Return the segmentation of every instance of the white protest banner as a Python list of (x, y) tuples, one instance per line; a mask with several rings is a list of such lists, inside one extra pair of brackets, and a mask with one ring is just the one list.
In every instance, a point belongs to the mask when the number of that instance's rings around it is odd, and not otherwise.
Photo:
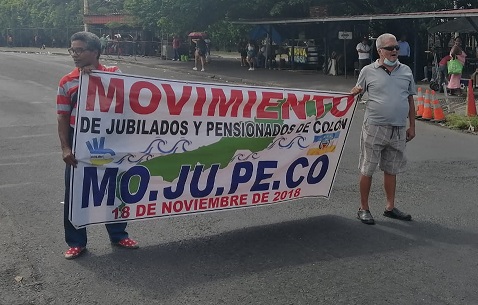
[(348, 94), (305, 90), (242, 86), (157, 79), (103, 72), (96, 72), (81, 77), (73, 150), (79, 162), (72, 175), (69, 219), (77, 228), (95, 224), (164, 217), (272, 204), (307, 197), (329, 197), (355, 108), (354, 97)]

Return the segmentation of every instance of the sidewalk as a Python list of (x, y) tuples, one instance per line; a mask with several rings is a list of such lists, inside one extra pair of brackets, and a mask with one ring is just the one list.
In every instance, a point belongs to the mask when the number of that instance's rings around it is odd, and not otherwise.
[[(346, 77), (343, 75), (336, 76), (324, 75), (322, 71), (312, 70), (272, 70), (260, 68), (253, 71), (248, 71), (248, 68), (240, 66), (240, 57), (239, 53), (218, 52), (217, 53), (211, 52), (211, 62), (207, 63), (205, 67), (205, 72), (196, 71), (192, 70), (194, 63), (193, 59), (187, 62), (167, 60), (155, 57), (102, 55), (101, 60), (106, 63), (111, 62), (124, 62), (153, 67), (173, 70), (178, 72), (204, 76), (206, 82), (215, 79), (227, 82), (249, 85), (273, 87), (308, 89), (326, 91), (345, 92), (349, 92), (356, 82), (356, 78), (351, 74)], [(460, 114), (466, 114), (466, 97), (447, 97), (442, 93), (436, 93), (436, 97), (446, 112), (454, 112)], [(0, 47), (0, 52), (13, 52), (32, 53), (50, 55), (60, 55), (69, 56), (68, 52), (66, 48), (51, 48), (41, 49), (32, 47), (18, 48)], [(429, 87), (429, 83), (418, 82), (417, 87), (421, 87), (424, 93)]]
[(324, 75), (321, 71), (311, 70), (292, 70), (288, 69), (282, 70), (272, 70), (261, 68), (249, 71), (247, 67), (241, 67), (240, 62), (240, 55), (237, 53), (223, 53), (211, 54), (211, 61), (205, 65), (205, 72), (197, 71), (193, 71), (194, 64), (194, 60), (190, 60), (186, 62), (179, 61), (165, 60), (155, 57), (151, 58), (143, 57), (125, 57), (118, 59), (117, 56), (104, 56), (102, 60), (114, 60), (130, 62), (150, 66), (165, 68), (195, 75), (203, 75), (206, 79), (220, 79), (220, 80), (234, 83), (261, 86), (284, 87), (330, 91), (349, 92), (354, 85), (356, 81), (351, 74), (346, 80), (344, 76), (334, 76)]
[[(194, 66), (194, 61), (190, 60), (186, 62), (168, 60), (164, 60), (158, 57), (125, 56), (107, 55), (102, 55), (101, 60), (106, 63), (111, 61), (118, 62), (125, 62), (152, 67), (161, 68), (165, 68), (181, 72), (197, 75), (204, 75), (206, 81), (213, 79), (219, 79), (224, 81), (250, 85), (283, 87), (329, 91), (349, 92), (354, 85), (356, 81), (351, 74), (346, 79), (343, 75), (337, 76), (324, 75), (322, 71), (310, 70), (272, 70), (259, 68), (254, 71), (250, 71), (245, 67), (241, 67), (239, 53), (235, 53), (219, 52), (217, 53), (211, 52), (211, 62), (207, 63), (205, 67), (205, 72), (191, 70)], [(0, 47), (0, 52), (14, 52), (31, 53), (51, 55), (69, 55), (66, 48), (50, 48), (42, 49), (30, 47), (22, 48), (16, 48)]]

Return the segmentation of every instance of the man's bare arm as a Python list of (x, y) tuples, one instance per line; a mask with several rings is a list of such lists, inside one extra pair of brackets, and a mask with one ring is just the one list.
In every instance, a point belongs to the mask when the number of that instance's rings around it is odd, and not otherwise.
[(409, 115), (408, 113), (409, 121), (409, 127), (407, 130), (406, 134), (406, 138), (407, 142), (411, 140), (415, 137), (415, 104), (414, 99), (412, 95), (411, 94), (408, 98), (409, 108)]
[(71, 146), (69, 142), (70, 122), (70, 114), (57, 114), (58, 128), (58, 132), (62, 153), (62, 157), (64, 162), (72, 166), (76, 167), (77, 161), (74, 155), (73, 155)]

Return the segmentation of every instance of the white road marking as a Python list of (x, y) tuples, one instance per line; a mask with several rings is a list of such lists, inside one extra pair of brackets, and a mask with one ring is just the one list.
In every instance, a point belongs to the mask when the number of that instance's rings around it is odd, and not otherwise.
[(7, 163), (1, 164), (0, 162), (0, 166), (7, 166), (22, 165), (26, 165), (30, 164), (26, 162), (19, 163), (21, 162), (18, 162), (14, 163)]
[(24, 182), (22, 183), (12, 184), (8, 184), (0, 185), (0, 189), (15, 187), (29, 185), (34, 184), (34, 182)]
[(51, 136), (57, 136), (57, 133), (49, 133), (47, 134), (28, 135), (24, 135), (13, 137), (8, 137), (4, 139), (11, 139), (28, 138), (40, 137)]

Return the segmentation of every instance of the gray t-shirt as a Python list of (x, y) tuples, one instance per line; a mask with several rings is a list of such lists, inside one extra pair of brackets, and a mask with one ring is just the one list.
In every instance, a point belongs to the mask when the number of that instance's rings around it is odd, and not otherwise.
[(390, 73), (386, 72), (384, 67), (379, 65), (377, 61), (366, 66), (360, 72), (356, 85), (362, 87), (364, 91), (368, 93), (368, 97), (366, 105), (365, 120), (374, 125), (402, 126), (406, 126), (409, 109), (408, 96), (417, 94), (416, 86), (411, 69), (406, 65), (399, 63), (397, 67)]

